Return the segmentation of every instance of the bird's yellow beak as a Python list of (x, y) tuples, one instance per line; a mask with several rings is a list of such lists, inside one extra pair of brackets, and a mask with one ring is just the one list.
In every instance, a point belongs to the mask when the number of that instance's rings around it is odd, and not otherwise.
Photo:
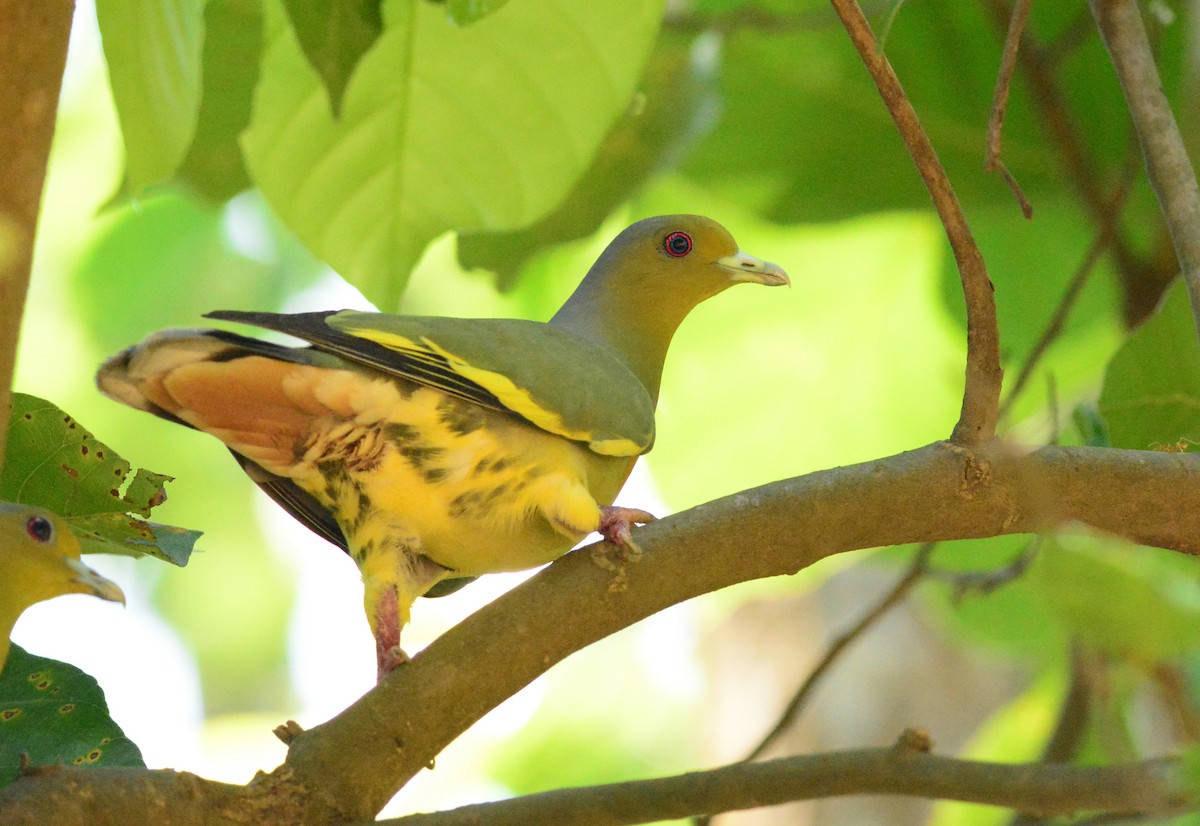
[(79, 586), (79, 591), (92, 594), (104, 600), (118, 602), (124, 605), (126, 601), (123, 592), (119, 586), (99, 574), (76, 559), (67, 558), (63, 561), (73, 572), (72, 583)]
[(731, 280), (736, 283), (756, 283), (770, 286), (791, 285), (790, 279), (784, 270), (779, 266), (773, 263), (765, 261), (740, 250), (734, 254), (718, 259), (716, 263), (732, 272)]

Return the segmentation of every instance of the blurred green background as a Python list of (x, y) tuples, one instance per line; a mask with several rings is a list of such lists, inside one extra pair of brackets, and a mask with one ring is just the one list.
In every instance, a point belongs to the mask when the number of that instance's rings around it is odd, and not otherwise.
[[(278, 4), (209, 0), (200, 127), (175, 177), (133, 157), (162, 150), (152, 115), (116, 108), (92, 5), (79, 3), (14, 386), (60, 405), (135, 464), (177, 477), (155, 519), (202, 530), (201, 550), (183, 570), (145, 560), (96, 560), (131, 596), (126, 612), (71, 597), (29, 611), (14, 638), (34, 652), (75, 662), (99, 678), (117, 719), (151, 764), (243, 783), (284, 756), (270, 729), (289, 717), (308, 727), (333, 715), (373, 683), (372, 649), (353, 565), (266, 502), (215, 440), (102, 400), (91, 381), (100, 360), (163, 326), (199, 326), (206, 310), (365, 307), (416, 314), (548, 318), (613, 234), (637, 218), (668, 212), (706, 213), (728, 226), (746, 251), (784, 265), (794, 281), (790, 293), (734, 290), (696, 310), (675, 339), (664, 379), (657, 442), (619, 501), (666, 515), (765, 482), (902, 451), (947, 436), (957, 417), (963, 376), (963, 312), (957, 277), (936, 218), (873, 87), (827, 5), (815, 2), (688, 1), (623, 4), (605, 83), (634, 95), (599, 101), (585, 58), (547, 64), (565, 90), (593, 102), (562, 115), (579, 147), (519, 183), (540, 190), (533, 203), (509, 203), (492, 191), (516, 187), (485, 166), (452, 169), (481, 191), (446, 224), (407, 234), (444, 181), (415, 182), (409, 199), (356, 202), (355, 162), (334, 168), (318, 193), (292, 184), (307, 164), (331, 163), (322, 130), (341, 129), (324, 111), (290, 138), (262, 99), (248, 124), (260, 31), (269, 43), (257, 95), (305, 69)], [(889, 743), (907, 725), (929, 729), (939, 750), (1001, 761), (1036, 759), (1054, 728), (1070, 681), (1086, 671), (1091, 688), (1077, 760), (1095, 763), (1157, 754), (1195, 742), (1200, 596), (1194, 560), (1092, 536), (1046, 539), (1028, 566), (992, 593), (956, 597), (949, 573), (1002, 569), (1028, 546), (1028, 536), (943, 544), (932, 557), (938, 571), (836, 668), (784, 749), (802, 751)], [(392, 812), (440, 808), (508, 794), (683, 771), (740, 758), (766, 730), (828, 641), (871, 606), (912, 556), (908, 548), (835, 557), (797, 576), (746, 584), (672, 609), (570, 658), (465, 734), (394, 801)], [(1036, 210), (1027, 222), (1001, 179), (982, 170), (984, 136), (1005, 22), (1004, 3), (908, 2), (891, 24), (886, 47), (956, 185), (997, 287), (1004, 362), (1010, 383), (1028, 360), (1122, 185), (1133, 151), (1121, 95), (1083, 4), (1036, 4), (1031, 27), (1050, 81), (1023, 67), (1013, 85), (1003, 154)], [(1193, 324), (1178, 288), (1162, 314), (1150, 314), (1175, 270), (1150, 190), (1139, 177), (1122, 200), (1117, 232), (1003, 426), (1020, 443), (1106, 441), (1074, 423), (1106, 420), (1113, 446), (1186, 449), (1200, 437), (1200, 374)], [(1000, 824), (1011, 815), (985, 807), (866, 799), (730, 817), (719, 822)], [(1151, 29), (1188, 140), (1196, 139), (1194, 17), (1181, 4), (1157, 3)], [(450, 598), (418, 603), (405, 647), (417, 648), (525, 575), (490, 576)], [(554, 0), (517, 0), (462, 30), (483, 32), (470, 48), (522, 51), (484, 27), (562, 11)], [(372, 88), (388, 71), (381, 47), (344, 91), (346, 123), (375, 111)], [(397, 0), (383, 6), (388, 27), (402, 14), (445, 15), (441, 6)], [(464, 85), (474, 81), (459, 59), (429, 69)], [(445, 164), (465, 164), (479, 149), (469, 142), (447, 147)], [(384, 232), (391, 257), (361, 240)], [(309, 70), (304, 101), (324, 92)], [(1046, 126), (1056, 116), (1068, 122), (1066, 137)]]

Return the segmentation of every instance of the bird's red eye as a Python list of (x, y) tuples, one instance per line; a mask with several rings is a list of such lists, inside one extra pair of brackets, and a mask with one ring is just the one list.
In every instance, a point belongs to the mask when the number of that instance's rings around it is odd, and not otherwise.
[(664, 241), (664, 249), (671, 257), (682, 257), (688, 254), (692, 248), (692, 239), (687, 233), (680, 231), (674, 231), (667, 235)]
[(51, 541), (53, 537), (53, 527), (50, 521), (44, 517), (38, 516), (33, 516), (27, 520), (26, 529), (29, 536), (36, 541), (40, 543), (46, 543)]

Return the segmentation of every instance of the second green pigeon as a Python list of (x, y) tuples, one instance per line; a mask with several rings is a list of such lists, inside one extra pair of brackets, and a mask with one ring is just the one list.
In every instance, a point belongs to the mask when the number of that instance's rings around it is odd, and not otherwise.
[(782, 268), (742, 252), (728, 231), (704, 216), (672, 215), (640, 220), (616, 236), (551, 321), (414, 317), (348, 311), (293, 314), (218, 312), (208, 316), (279, 331), (303, 339), (309, 346), (287, 347), (219, 330), (167, 330), (107, 360), (97, 375), (101, 391), (122, 403), (212, 434), (228, 446), (248, 474), (275, 500), (315, 532), (346, 550), (362, 571), (366, 616), (375, 638), (380, 675), (404, 660), (399, 638), (415, 600), (481, 574), (524, 569), (554, 560), (595, 530), (616, 543), (631, 544), (630, 525), (652, 518), (644, 512), (610, 506), (639, 456), (654, 444), (654, 414), (666, 352), (677, 326), (696, 305), (735, 284), (788, 285)]

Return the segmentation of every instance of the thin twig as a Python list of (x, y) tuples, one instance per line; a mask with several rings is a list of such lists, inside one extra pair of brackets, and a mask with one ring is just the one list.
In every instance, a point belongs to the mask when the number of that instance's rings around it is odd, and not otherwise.
[(1169, 103), (1163, 90), (1137, 0), (1089, 0), (1089, 4), (1121, 84), (1145, 160), (1149, 178), (1167, 225), (1191, 301), (1194, 318), (1200, 323), (1200, 188)]
[(1055, 728), (1042, 755), (1043, 762), (1054, 763), (1066, 763), (1074, 759), (1082, 743), (1090, 714), (1096, 664), (1079, 643), (1074, 641), (1071, 648), (1070, 665), (1070, 683), (1059, 714)]
[(953, 589), (952, 602), (958, 606), (968, 594), (988, 595), (1023, 576), (1040, 549), (1041, 541), (1040, 535), (1035, 535), (1022, 551), (1008, 563), (998, 568), (987, 571), (949, 571), (933, 570), (928, 572), (930, 577), (951, 584)]
[(938, 756), (921, 751), (919, 740), (915, 746), (905, 743), (879, 749), (800, 756), (750, 764), (740, 763), (705, 772), (592, 787), (564, 789), (451, 810), (378, 821), (389, 826), (465, 826), (484, 823), (494, 826), (536, 826), (569, 823), (579, 826), (611, 826), (686, 817), (699, 811), (720, 812), (851, 794), (888, 794), (963, 801), (1034, 810), (1047, 814), (1067, 814), (1084, 809), (1111, 812), (1160, 812), (1195, 804), (1195, 795), (1183, 787), (1173, 791), (1171, 780), (1179, 764), (1167, 759), (1115, 766), (1091, 766), (986, 764)]
[(987, 133), (987, 142), (984, 167), (988, 171), (999, 171), (1014, 194), (1026, 219), (1033, 218), (1033, 209), (1018, 183), (1001, 159), (1002, 132), (1012, 77), (1015, 70), (1022, 34), (1029, 16), (1032, 0), (1016, 0), (1010, 20), (994, 92)]
[[(1070, 103), (1059, 87), (1054, 72), (1063, 51), (1049, 52), (1026, 27), (1018, 59), (1028, 79), (1031, 93), (1070, 180), (1096, 223), (1102, 225), (1109, 210), (1110, 200), (1095, 164), (1088, 152), (1082, 130), (1074, 118)], [(1173, 263), (1169, 272), (1162, 272), (1156, 259), (1140, 257), (1117, 226), (1110, 249), (1124, 288), (1124, 318), (1127, 326), (1135, 326), (1156, 306), (1163, 288), (1176, 271)], [(982, 0), (989, 10), (997, 28), (1006, 32), (1012, 14), (1006, 0)]]
[(775, 725), (747, 755), (743, 761), (751, 761), (762, 755), (778, 738), (782, 733), (792, 726), (820, 681), (836, 662), (843, 651), (861, 636), (892, 608), (904, 600), (913, 587), (929, 570), (929, 559), (937, 543), (925, 543), (920, 547), (907, 571), (873, 608), (866, 613), (849, 629), (832, 642), (819, 662), (808, 675), (781, 713)]
[(1135, 171), (1135, 166), (1131, 163), (1126, 166), (1121, 183), (1111, 201), (1110, 208), (1104, 212), (1100, 229), (1060, 299), (1050, 320), (1024, 362), (1000, 407), (999, 417), (1002, 421), (1007, 415), (1051, 345), (1062, 332), (1066, 319), (1105, 251), (1109, 249), (1113, 241), (1120, 215), (1132, 187)]
[(967, 315), (967, 350), (965, 386), (961, 413), (950, 440), (960, 444), (977, 444), (991, 439), (995, 434), (1002, 377), (999, 352), (999, 339), (994, 292), (982, 255), (973, 238), (955, 193), (917, 116), (886, 56), (880, 52), (869, 23), (855, 0), (830, 0), (877, 87), (889, 111), (933, 201), (952, 248), (962, 283)]
[(1189, 746), (1200, 742), (1200, 719), (1192, 703), (1193, 692), (1189, 690), (1187, 677), (1176, 664), (1160, 663), (1152, 668), (1151, 675), (1165, 704), (1171, 709), (1185, 741)]

